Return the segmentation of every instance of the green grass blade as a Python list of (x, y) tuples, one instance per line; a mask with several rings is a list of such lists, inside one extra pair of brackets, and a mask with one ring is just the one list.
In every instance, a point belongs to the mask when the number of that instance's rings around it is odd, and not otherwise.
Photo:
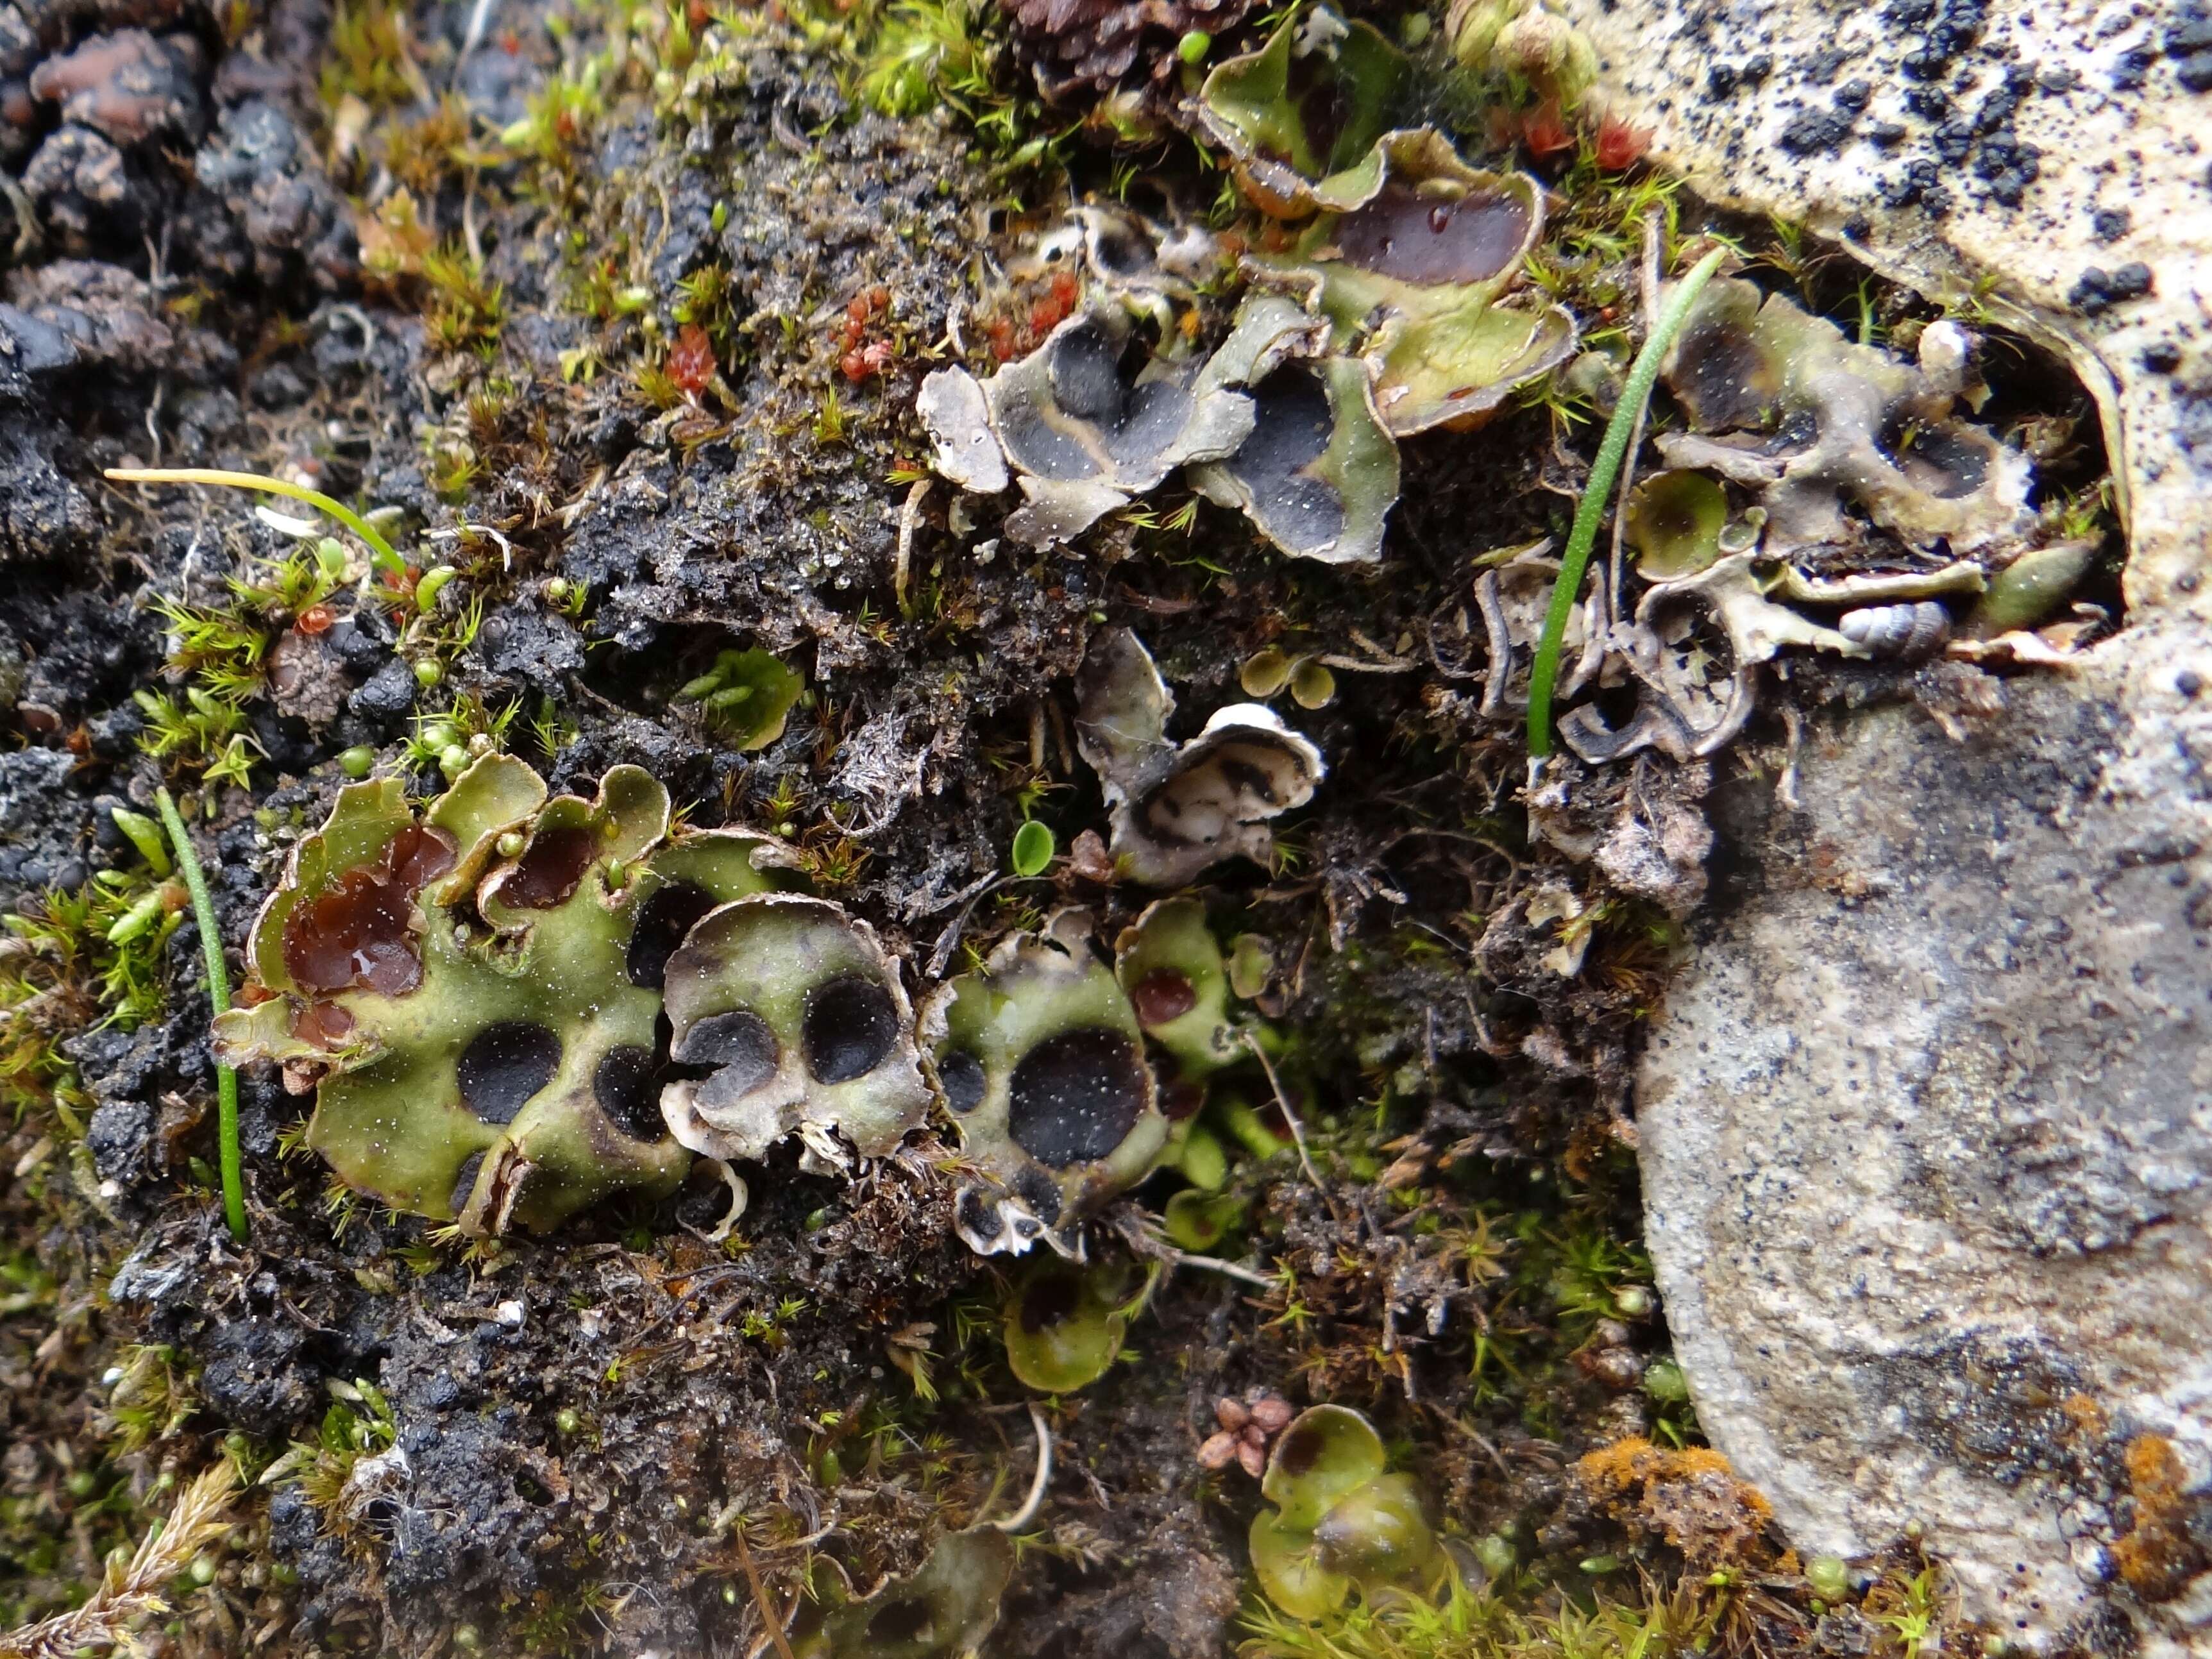
[[(191, 896), (202, 943), (212, 1012), (218, 1016), (230, 1007), (228, 973), (213, 902), (202, 869), (173, 798), (165, 787), (157, 792), (158, 806), (175, 852), (176, 863)], [(226, 1220), (234, 1240), (243, 1245), (248, 1235), (243, 1194), (237, 1080), (234, 1069), (217, 1063), (219, 1161)]]
[(1654, 389), (1662, 362), (1680, 331), (1695, 301), (1730, 250), (1716, 247), (1676, 285), (1632, 365), (1619, 403), (1608, 423), (1577, 510), (1532, 667), (1528, 721), (1528, 747), (1533, 758), (1552, 753), (1551, 707), (1565, 635), (1613, 488), (1626, 459), (1630, 436)]
[(143, 483), (196, 483), (234, 488), (288, 498), (314, 507), (348, 527), (369, 547), (378, 569), (404, 576), (405, 564), (386, 539), (362, 516), (325, 494), (264, 475), (215, 469), (179, 468), (176, 469), (107, 469), (104, 476), (115, 482)]

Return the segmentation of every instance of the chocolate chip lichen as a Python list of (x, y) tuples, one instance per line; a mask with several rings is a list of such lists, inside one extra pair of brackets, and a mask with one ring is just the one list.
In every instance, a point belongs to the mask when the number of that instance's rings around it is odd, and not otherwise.
[(1024, 1252), (1040, 1238), (1064, 1254), (1076, 1250), (1075, 1223), (1146, 1173), (1168, 1139), (1137, 1017), (1112, 971), (1089, 945), (1090, 917), (1065, 910), (1039, 935), (1011, 935), (994, 950), (982, 969), (941, 986), (923, 1005), (920, 1024), (924, 1054), (960, 1134), (963, 1155), (975, 1170), (959, 1194), (956, 1222), (962, 1237), (980, 1253)]
[(721, 906), (697, 921), (667, 962), (665, 992), (671, 1030), (671, 1060), (691, 1074), (671, 1081), (660, 1100), (676, 1138), (694, 1150), (719, 1158), (760, 1158), (776, 1142), (796, 1133), (814, 1166), (842, 1170), (854, 1156), (881, 1157), (921, 1120), (931, 1100), (912, 1038), (912, 1013), (898, 975), (869, 929), (827, 901), (795, 895), (763, 895)]
[(1115, 628), (1096, 635), (1079, 676), (1078, 739), (1083, 755), (1099, 775), (1113, 830), (1109, 848), (1121, 875), (1146, 885), (1171, 887), (1185, 884), (1215, 865), (1237, 856), (1265, 861), (1273, 847), (1269, 821), (1310, 801), (1326, 769), (1319, 750), (1263, 704), (1237, 703), (1217, 709), (1197, 737), (1178, 746), (1166, 738), (1166, 725), (1176, 705), (1150, 654), (1131, 629)]
[(768, 888), (758, 859), (771, 843), (744, 832), (671, 833), (667, 791), (638, 768), (616, 767), (592, 799), (544, 796), (544, 784), (520, 763), (494, 756), (477, 763), (417, 818), (395, 779), (343, 788), (325, 825), (300, 842), (248, 942), (253, 1003), (223, 1018), (217, 1036), (228, 1060), (277, 1059), (297, 1085), (318, 1092), (307, 1139), (349, 1184), (392, 1206), (495, 1234), (515, 1224), (539, 1231), (620, 1189), (670, 1190), (690, 1164), (659, 1112), (661, 975), (682, 927), (716, 903)]

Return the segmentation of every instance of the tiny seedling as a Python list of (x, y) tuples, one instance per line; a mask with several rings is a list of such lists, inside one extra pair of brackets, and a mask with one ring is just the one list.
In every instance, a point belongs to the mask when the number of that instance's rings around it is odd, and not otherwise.
[(143, 483), (198, 483), (238, 489), (287, 498), (316, 508), (351, 530), (369, 548), (378, 572), (404, 581), (406, 563), (386, 538), (364, 517), (323, 493), (265, 475), (216, 469), (180, 468), (177, 469), (106, 469), (105, 476), (114, 482)]

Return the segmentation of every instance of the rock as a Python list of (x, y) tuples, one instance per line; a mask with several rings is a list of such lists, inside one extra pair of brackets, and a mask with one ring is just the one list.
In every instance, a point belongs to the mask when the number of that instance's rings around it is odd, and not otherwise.
[(1747, 782), (1717, 797), (1715, 816), (1743, 860), (1650, 1034), (1638, 1091), (1650, 1248), (1703, 1427), (1741, 1475), (1764, 1491), (1802, 1553), (1863, 1554), (1919, 1520), (1977, 1613), (2039, 1651), (2108, 1598), (2136, 1601), (2166, 1651), (2212, 1651), (2206, 1595), (2157, 1606), (2115, 1580), (2113, 1553), (2142, 1517), (2128, 1506), (2130, 1447), (2160, 1436), (2200, 1484), (2212, 1463), (2212, 1126), (2204, 1115), (2212, 1088), (2212, 701), (2177, 689), (2192, 672), (2212, 682), (2212, 634), (2192, 625), (2127, 635), (2080, 680), (2015, 680), (1994, 726), (1957, 744), (1919, 712), (1891, 708), (1820, 730), (1800, 757), (1796, 814)]
[(93, 128), (121, 146), (136, 145), (161, 137), (195, 142), (205, 127), (205, 104), (199, 88), (202, 52), (189, 34), (158, 39), (142, 29), (124, 29), (112, 34), (93, 36), (67, 55), (49, 58), (31, 74), (28, 86), (33, 97), (58, 104), (62, 119)]
[(393, 725), (412, 708), (418, 688), (410, 664), (395, 656), (388, 660), (351, 695), (348, 705), (351, 712), (380, 726)]
[(101, 1105), (93, 1112), (88, 1127), (86, 1144), (92, 1155), (95, 1170), (103, 1181), (136, 1179), (143, 1176), (153, 1120), (152, 1109), (143, 1102), (118, 1099)]
[(149, 283), (120, 266), (100, 262), (64, 259), (9, 274), (6, 297), (31, 321), (54, 331), (74, 352), (73, 367), (125, 377), (163, 377), (189, 384), (202, 384), (235, 374), (235, 351), (213, 333), (169, 318)]
[(64, 248), (82, 252), (105, 234), (124, 241), (140, 234), (150, 216), (149, 191), (131, 169), (122, 151), (99, 133), (85, 126), (64, 125), (48, 135), (33, 156), (20, 179), (24, 193), (41, 209), (50, 230)]
[[(222, 200), (227, 217), (242, 235), (256, 276), (265, 286), (275, 287), (305, 277), (325, 291), (341, 289), (357, 275), (357, 250), (349, 211), (297, 127), (276, 105), (257, 99), (223, 112), (218, 134), (195, 158), (197, 183)], [(203, 242), (202, 256), (234, 276), (242, 272), (246, 262), (238, 253)]]
[(52, 435), (27, 422), (0, 419), (0, 566), (74, 557), (88, 549), (97, 526), (91, 501), (58, 470), (49, 449)]
[(1594, 100), (1651, 134), (1651, 160), (1683, 175), (1708, 201), (1802, 224), (1923, 294), (1972, 306), (2065, 356), (2099, 404), (2116, 469), (2124, 475), (2134, 556), (2127, 577), (2130, 599), (2140, 603), (2201, 565), (2201, 495), (2212, 477), (2212, 357), (2205, 345), (2207, 210), (2201, 88), (2193, 88), (2203, 22), (2173, 21), (2158, 7), (2130, 13), (2084, 0), (1905, 0), (1843, 11), (1814, 0), (1717, 9), (1696, 0), (1622, 7), (1609, 0), (1559, 0), (1559, 9), (1589, 35), (1602, 63)]
[(1717, 203), (1803, 224), (1933, 298), (1960, 301), (2063, 354), (2099, 404), (2124, 508), (2130, 627), (2065, 674), (2007, 679), (2001, 708), (1951, 738), (1919, 711), (1891, 707), (1815, 722), (1797, 758), (1795, 809), (1739, 776), (1711, 799), (1723, 872), (1695, 952), (1652, 1024), (1637, 1088), (1650, 1249), (1703, 1427), (1806, 1555), (1870, 1552), (1918, 1520), (1972, 1616), (2034, 1653), (2212, 1655), (2212, 598), (2203, 580), (2212, 468), (2212, 361), (2204, 356), (2203, 271), (2212, 236), (2190, 88), (2158, 17), (2001, 0), (1908, 0), (1847, 14), (1804, 0), (1725, 14), (1683, 0), (1632, 9), (1561, 0), (1604, 60), (1596, 100), (1653, 134), (1652, 155)]

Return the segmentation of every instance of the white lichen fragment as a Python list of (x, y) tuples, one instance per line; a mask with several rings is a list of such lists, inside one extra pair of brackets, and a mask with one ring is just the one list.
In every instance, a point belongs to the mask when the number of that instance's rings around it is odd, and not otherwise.
[(1319, 750), (1264, 705), (1239, 702), (1216, 711), (1197, 738), (1179, 746), (1167, 741), (1164, 725), (1176, 705), (1148, 652), (1130, 630), (1116, 628), (1094, 638), (1079, 679), (1078, 738), (1085, 760), (1097, 771), (1109, 811), (1109, 850), (1119, 874), (1142, 884), (1167, 887), (1185, 884), (1217, 863), (1238, 855), (1265, 863), (1273, 848), (1269, 820), (1308, 802), (1327, 770)]

